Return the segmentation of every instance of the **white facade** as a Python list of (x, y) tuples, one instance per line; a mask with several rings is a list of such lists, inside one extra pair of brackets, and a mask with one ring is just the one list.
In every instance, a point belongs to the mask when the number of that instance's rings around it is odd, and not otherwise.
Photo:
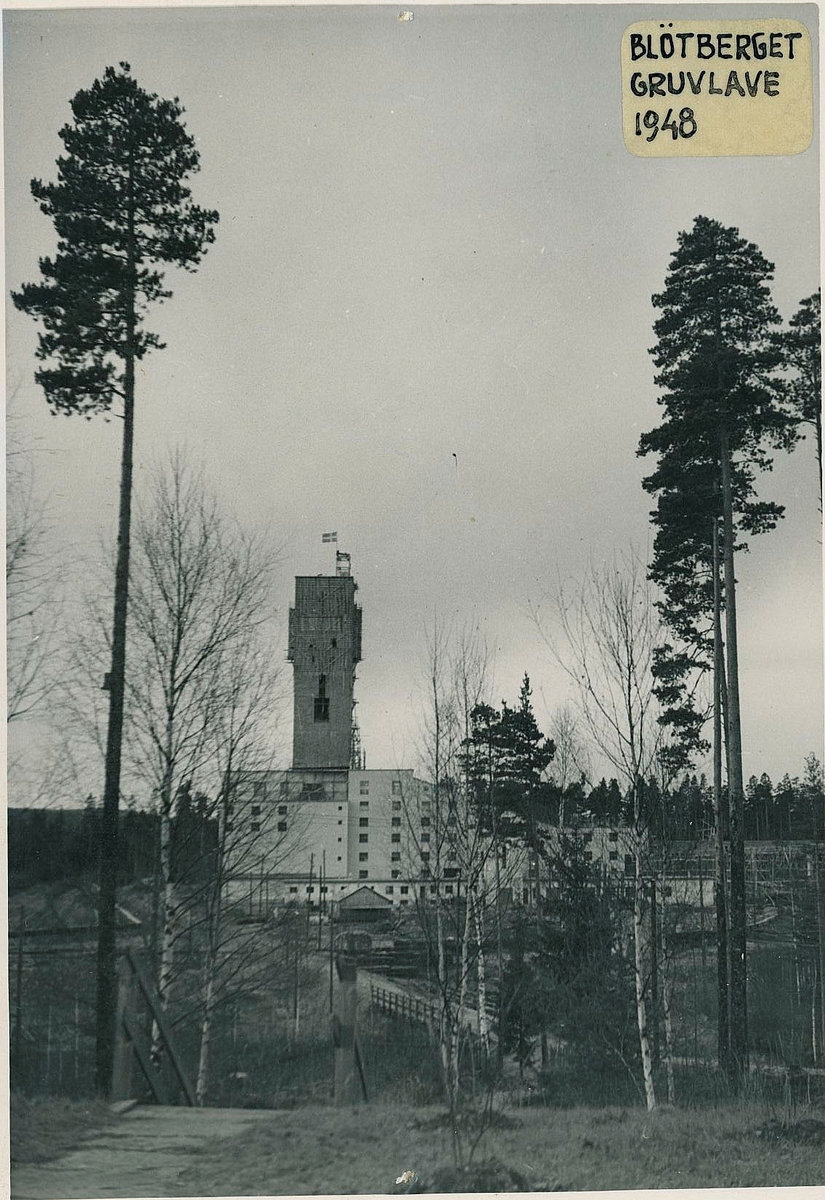
[[(268, 905), (298, 900), (316, 907), (323, 902), (336, 902), (361, 886), (369, 886), (400, 908), (420, 897), (437, 891), (429, 875), (436, 869), (431, 788), (408, 769), (360, 770), (298, 769), (252, 773), (237, 783), (232, 819), (234, 832), (244, 834), (238, 842), (243, 848), (232, 863), (231, 894), (254, 907), (265, 902), (248, 898), (264, 891)], [(439, 891), (446, 897), (458, 894), (460, 884), (457, 858), (444, 837), (438, 854)]]

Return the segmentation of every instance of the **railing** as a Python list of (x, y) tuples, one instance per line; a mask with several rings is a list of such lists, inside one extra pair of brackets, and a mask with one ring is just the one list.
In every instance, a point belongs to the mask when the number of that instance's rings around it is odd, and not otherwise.
[(439, 1019), (439, 1010), (438, 1006), (419, 997), (411, 996), (403, 992), (388, 989), (382, 986), (371, 984), (370, 992), (372, 1005), (387, 1015), (397, 1017), (414, 1023), (435, 1024)]
[[(414, 1023), (426, 1024), (430, 1026), (438, 1025), (441, 1013), (440, 1006), (421, 997), (408, 994), (399, 990), (389, 989), (380, 985), (371, 984), (370, 993), (372, 1006), (387, 1015)], [(463, 1030), (473, 1038), (479, 1038), (477, 1008), (465, 1006), (463, 1012)], [(488, 1037), (491, 1042), (495, 1040), (494, 1029), (496, 1014), (495, 1006), (488, 1000), (486, 1008), (488, 1019)]]

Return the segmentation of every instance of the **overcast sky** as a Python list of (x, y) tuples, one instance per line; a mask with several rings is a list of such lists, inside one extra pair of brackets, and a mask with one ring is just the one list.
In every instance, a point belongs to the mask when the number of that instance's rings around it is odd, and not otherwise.
[[(28, 194), (31, 177), (52, 178), (71, 95), (122, 59), (148, 91), (180, 97), (202, 156), (195, 199), (222, 214), (215, 242), (197, 274), (169, 273), (174, 297), (149, 318), (169, 348), (146, 359), (137, 378), (136, 486), (169, 447), (185, 445), (242, 520), (268, 529), (283, 550), (277, 600), (284, 626), (272, 653), (283, 658), (293, 575), (333, 571), (335, 547), (321, 546), (322, 532), (338, 531), (338, 548), (350, 553), (364, 611), (364, 660), (358, 671), (358, 711), (369, 767), (402, 765), (413, 760), (418, 689), (428, 623), (475, 619), (495, 655), (495, 698), (515, 699), (523, 670), (530, 671), (541, 724), (571, 694), (526, 610), (546, 590), (631, 545), (647, 560), (651, 501), (639, 484), (653, 463), (634, 456), (639, 435), (659, 421), (651, 358), (652, 293), (660, 289), (677, 236), (699, 213), (737, 227), (776, 264), (774, 299), (786, 319), (819, 284), (817, 147), (795, 157), (644, 160), (627, 153), (621, 135), (618, 45), (625, 25), (652, 14), (650, 6), (414, 7), (414, 21), (399, 23), (397, 7), (7, 12), (4, 16), (6, 287), (37, 278), (37, 257), (52, 250), (52, 228)], [(820, 535), (813, 447), (809, 440), (759, 482), (760, 494), (787, 505), (787, 519), (739, 564), (744, 771), (800, 774), (808, 751), (821, 752), (823, 718)], [(37, 469), (71, 563), (115, 532), (121, 423), (50, 417), (32, 378), (36, 324), (8, 308), (7, 375), (37, 454)], [(777, 15), (777, 6), (679, 6), (679, 16)], [(814, 7), (781, 5), (781, 13), (805, 21), (816, 37)], [(13, 730), (13, 750), (34, 744), (33, 729)]]

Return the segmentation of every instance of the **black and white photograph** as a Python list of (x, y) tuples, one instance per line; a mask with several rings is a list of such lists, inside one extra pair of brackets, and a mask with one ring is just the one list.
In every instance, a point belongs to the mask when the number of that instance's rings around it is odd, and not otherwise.
[(825, 1184), (825, 675), (823, 661), (818, 6), (787, 4), (110, 5), (3, 8), (9, 1191), (14, 1199), (751, 1189), (755, 1195), (812, 1194)]

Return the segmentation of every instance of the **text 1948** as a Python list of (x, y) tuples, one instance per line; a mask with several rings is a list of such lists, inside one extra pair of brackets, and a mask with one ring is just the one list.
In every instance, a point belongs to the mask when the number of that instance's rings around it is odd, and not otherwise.
[(665, 133), (670, 132), (674, 141), (681, 137), (687, 139), (693, 136), (697, 131), (697, 125), (692, 108), (687, 107), (680, 109), (678, 121), (673, 118), (673, 109), (669, 108), (663, 121), (656, 110), (649, 110), (643, 113), (637, 111), (635, 115), (635, 136), (643, 136), (644, 130), (650, 130), (649, 135), (645, 137), (647, 142), (652, 142), (660, 132)]

